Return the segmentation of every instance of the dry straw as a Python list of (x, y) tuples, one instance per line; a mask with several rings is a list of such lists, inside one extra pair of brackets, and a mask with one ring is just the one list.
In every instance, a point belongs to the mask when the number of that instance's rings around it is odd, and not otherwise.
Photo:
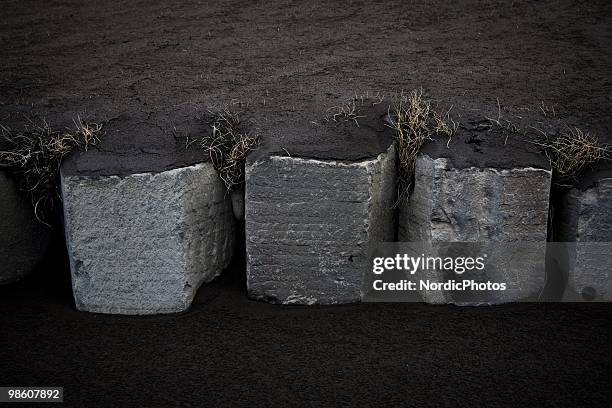
[(353, 98), (352, 100), (346, 103), (340, 105), (334, 106), (328, 109), (329, 116), (325, 118), (329, 121), (330, 120), (336, 122), (348, 122), (353, 121), (359, 128), (359, 124), (358, 120), (367, 117), (360, 114), (357, 104), (357, 99)]
[(4, 168), (16, 175), (20, 182), (20, 187), (30, 195), (36, 216), (42, 222), (47, 215), (47, 211), (52, 211), (59, 196), (57, 189), (57, 178), (62, 159), (76, 149), (86, 150), (99, 142), (98, 135), (102, 125), (84, 123), (79, 116), (73, 120), (75, 127), (61, 131), (53, 130), (47, 122), (43, 121), (39, 124), (32, 122), (20, 132), (14, 132), (10, 128), (0, 125), (0, 168)]
[(244, 181), (244, 163), (249, 152), (256, 148), (259, 142), (258, 137), (253, 137), (241, 131), (241, 124), (238, 114), (225, 109), (219, 112), (215, 112), (209, 111), (211, 133), (203, 138), (200, 143), (203, 148), (208, 151), (211, 161), (229, 191), (241, 185)]
[(550, 161), (552, 169), (555, 171), (558, 182), (563, 183), (570, 179), (576, 179), (585, 169), (601, 160), (608, 160), (612, 159), (612, 151), (608, 145), (601, 144), (596, 137), (575, 127), (568, 129), (559, 136), (555, 138), (550, 137), (544, 133), (546, 139), (544, 142), (532, 141), (532, 143), (539, 145), (543, 147)]
[(459, 125), (450, 118), (450, 110), (444, 115), (437, 113), (432, 107), (432, 102), (423, 96), (423, 90), (414, 90), (407, 95), (401, 94), (395, 106), (389, 108), (389, 125), (394, 131), (400, 170), (399, 175), (398, 203), (408, 196), (412, 186), (417, 156), (425, 142), (438, 135), (444, 136), (448, 138), (447, 146)]

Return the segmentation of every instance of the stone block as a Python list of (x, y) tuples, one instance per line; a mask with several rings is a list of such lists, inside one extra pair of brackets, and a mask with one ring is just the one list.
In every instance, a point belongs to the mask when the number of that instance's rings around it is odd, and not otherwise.
[(337, 304), (361, 301), (361, 290), (370, 244), (394, 240), (395, 152), (391, 146), (376, 157), (348, 162), (271, 155), (246, 164), (246, 237), (248, 294), (252, 298), (283, 304)]
[(75, 302), (79, 310), (102, 313), (129, 314), (150, 314), (180, 312), (188, 309), (197, 290), (203, 282), (209, 282), (221, 273), (231, 260), (234, 241), (234, 220), (230, 200), (223, 184), (209, 162), (155, 173), (142, 173), (123, 176), (99, 176), (93, 177), (62, 173), (61, 179), (67, 244), (70, 261)]
[[(457, 279), (473, 279), (478, 282), (505, 282), (509, 285), (506, 291), (465, 292), (426, 291), (422, 293), (424, 300), (431, 303), (452, 303), (464, 305), (494, 304), (514, 301), (536, 295), (545, 287), (545, 261), (551, 170), (529, 167), (500, 169), (471, 167), (457, 169), (448, 158), (434, 158), (422, 153), (416, 160), (414, 190), (409, 199), (399, 206), (398, 241), (439, 243), (450, 242), (479, 242), (483, 244), (479, 250), (495, 261), (483, 271), (476, 271), (453, 277)], [(520, 245), (513, 247), (529, 252), (522, 254), (505, 252), (504, 243), (534, 242), (534, 245)], [(436, 272), (428, 272), (422, 278), (441, 281), (452, 277), (442, 276)]]
[(610, 254), (610, 242), (612, 242), (612, 178), (602, 178), (586, 188), (572, 188), (562, 196), (556, 224), (559, 241), (575, 243), (566, 247), (568, 251), (568, 284), (570, 289), (585, 300), (612, 301), (612, 258)]

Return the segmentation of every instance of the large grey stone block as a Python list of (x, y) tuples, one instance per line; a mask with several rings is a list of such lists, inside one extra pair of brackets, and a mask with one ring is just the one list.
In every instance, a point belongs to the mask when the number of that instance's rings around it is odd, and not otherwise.
[(395, 154), (392, 146), (387, 151), (371, 159), (354, 162), (344, 162), (277, 156), (263, 158), (246, 165), (246, 224), (247, 284), (250, 297), (285, 304), (335, 304), (361, 301), (361, 288), (370, 244), (394, 240)]
[(560, 241), (576, 243), (568, 246), (568, 282), (570, 289), (587, 300), (612, 301), (612, 258), (609, 251), (612, 240), (612, 178), (602, 178), (587, 188), (572, 188), (563, 195), (556, 224)]
[[(506, 291), (457, 293), (442, 291), (428, 291), (422, 292), (425, 301), (432, 303), (453, 303), (467, 305), (492, 304), (514, 301), (535, 295), (545, 287), (545, 259), (551, 171), (532, 167), (504, 169), (470, 167), (466, 168), (454, 168), (447, 158), (432, 158), (422, 153), (416, 161), (414, 190), (409, 199), (400, 205), (398, 232), (399, 241), (440, 243), (449, 242), (478, 242), (483, 243), (479, 251), (495, 261), (488, 263), (485, 271), (474, 271), (458, 276), (441, 275), (437, 272), (426, 272), (422, 278), (437, 281), (452, 278), (461, 279), (473, 279), (478, 282), (505, 282), (509, 285)], [(517, 242), (512, 254), (500, 243)], [(518, 245), (522, 242), (533, 242), (535, 245)], [(518, 251), (527, 251), (521, 255)]]
[(65, 228), (72, 275), (73, 289), (76, 305), (79, 310), (103, 313), (132, 314), (147, 314), (180, 312), (187, 309), (200, 285), (213, 279), (228, 265), (232, 256), (234, 237), (234, 220), (229, 196), (211, 164), (204, 163), (157, 173), (145, 173), (126, 176), (108, 176), (90, 177), (62, 174), (62, 196), (64, 204)]
[(4, 171), (0, 171), (0, 284), (11, 283), (24, 277), (33, 270), (43, 257), (49, 242), (49, 232), (48, 228), (36, 220), (33, 207), (23, 195), (19, 193), (16, 183)]

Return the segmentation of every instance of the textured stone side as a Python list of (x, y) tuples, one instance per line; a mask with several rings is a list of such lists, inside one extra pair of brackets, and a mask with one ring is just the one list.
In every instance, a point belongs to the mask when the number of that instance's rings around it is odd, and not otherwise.
[(363, 275), (370, 243), (384, 241), (392, 241), (394, 237), (393, 210), (395, 175), (395, 158), (392, 146), (389, 151), (372, 160), (350, 163), (275, 156), (246, 165), (246, 235), (248, 292), (251, 298), (286, 304), (334, 304), (360, 301)]
[(586, 190), (572, 189), (564, 195), (556, 224), (559, 240), (569, 242), (576, 242), (576, 245), (568, 245), (568, 251), (569, 270), (568, 281), (570, 288), (586, 299), (593, 300), (608, 301), (612, 300), (612, 258), (609, 253), (609, 246), (601, 243), (612, 242), (612, 178), (605, 178), (600, 180), (592, 187)]
[[(400, 206), (399, 221), (399, 240), (410, 242), (426, 241), (431, 242), (476, 242), (491, 243), (480, 250), (496, 261), (495, 265), (487, 265), (487, 274), (480, 272), (463, 274), (460, 279), (473, 279), (479, 282), (509, 282), (509, 289), (504, 292), (458, 294), (437, 291), (423, 293), (424, 300), (431, 303), (488, 304), (501, 303), (525, 298), (536, 294), (544, 288), (545, 281), (544, 268), (551, 172), (547, 170), (531, 168), (510, 169), (476, 168), (456, 169), (444, 158), (433, 159), (423, 154), (417, 160), (415, 172), (415, 188), (407, 202)], [(520, 241), (540, 243), (525, 249), (530, 252), (522, 257), (515, 257), (511, 254), (504, 254), (504, 248), (495, 243)], [(430, 273), (422, 278), (437, 280), (450, 277)], [(515, 263), (509, 264), (511, 257)], [(534, 263), (534, 259), (542, 259)]]
[(120, 177), (115, 176), (95, 178), (62, 175), (62, 195), (64, 204), (65, 226), (75, 301), (78, 309), (91, 312), (125, 314), (149, 314), (179, 312), (187, 309), (200, 285), (213, 279), (229, 264), (233, 252), (234, 224), (230, 200), (223, 185), (211, 164), (205, 163), (158, 173), (146, 173)]
[(43, 257), (49, 242), (49, 230), (36, 220), (33, 207), (23, 195), (19, 193), (16, 183), (2, 171), (0, 171), (0, 284), (7, 284), (18, 280), (24, 277), (33, 270)]

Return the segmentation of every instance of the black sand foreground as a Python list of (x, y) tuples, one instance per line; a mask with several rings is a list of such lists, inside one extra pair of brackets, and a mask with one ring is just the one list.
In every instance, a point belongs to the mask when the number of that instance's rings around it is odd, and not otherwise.
[(238, 264), (221, 280), (202, 288), (190, 311), (180, 315), (141, 317), (106, 316), (75, 311), (72, 305), (68, 274), (58, 262), (50, 261), (37, 274), (19, 284), (0, 288), (0, 381), (3, 385), (64, 386), (66, 407), (167, 407), (268, 406), (297, 407), (320, 406), (508, 407), (527, 406), (556, 407), (609, 406), (612, 359), (612, 304), (520, 304), (478, 308), (463, 308), (417, 304), (369, 304), (327, 307), (297, 307), (277, 306), (248, 300), (240, 277), (245, 275)]

